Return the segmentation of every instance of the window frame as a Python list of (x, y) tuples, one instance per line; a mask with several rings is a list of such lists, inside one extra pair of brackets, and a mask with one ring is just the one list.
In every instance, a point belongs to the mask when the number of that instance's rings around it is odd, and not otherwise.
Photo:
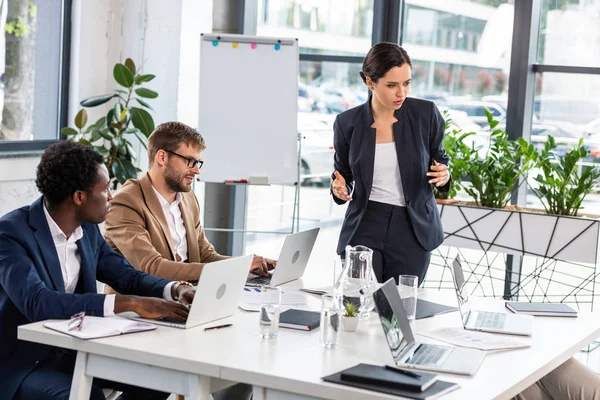
[(60, 129), (68, 124), (69, 83), (70, 71), (71, 28), (72, 0), (61, 0), (60, 40), (59, 57), (59, 76), (57, 92), (58, 95), (56, 100), (58, 109), (57, 125), (47, 128), (52, 129), (57, 133), (56, 139), (23, 140), (17, 141), (0, 141), (0, 157), (8, 155), (17, 155), (29, 156), (33, 153), (39, 152), (40, 153), (51, 145), (65, 138), (64, 135), (60, 134)]

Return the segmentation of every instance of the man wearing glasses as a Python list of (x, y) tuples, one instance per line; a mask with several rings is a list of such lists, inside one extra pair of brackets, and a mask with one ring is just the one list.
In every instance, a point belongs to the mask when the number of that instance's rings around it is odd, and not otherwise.
[[(188, 282), (198, 280), (204, 264), (228, 258), (218, 253), (207, 239), (200, 223), (200, 210), (197, 198), (191, 190), (193, 183), (203, 164), (201, 154), (206, 146), (204, 140), (198, 131), (180, 122), (167, 122), (157, 126), (148, 139), (148, 149), (149, 171), (139, 179), (130, 179), (115, 195), (105, 225), (105, 237), (108, 243), (123, 255), (137, 269), (162, 278)], [(276, 262), (256, 255), (250, 271), (259, 275), (267, 275), (269, 270), (275, 268)], [(237, 385), (230, 389), (231, 394), (217, 393), (215, 399), (233, 398), (241, 399), (249, 396), (251, 388), (244, 385)], [(111, 288), (107, 288), (105, 293), (115, 293)]]
[[(161, 278), (186, 281), (198, 280), (204, 264), (229, 258), (218, 253), (207, 239), (200, 223), (200, 210), (197, 198), (191, 190), (193, 183), (203, 164), (201, 154), (206, 146), (204, 140), (198, 131), (180, 122), (167, 122), (157, 126), (148, 139), (149, 171), (139, 179), (131, 179), (117, 192), (111, 203), (111, 209), (105, 222), (105, 236), (108, 243), (123, 255), (137, 269)], [(253, 273), (264, 275), (275, 266), (275, 261), (256, 256), (251, 267)]]

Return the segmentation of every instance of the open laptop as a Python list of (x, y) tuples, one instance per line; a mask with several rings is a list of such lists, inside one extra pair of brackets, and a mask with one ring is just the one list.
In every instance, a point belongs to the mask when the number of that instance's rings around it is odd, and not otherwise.
[(405, 311), (394, 279), (391, 278), (372, 294), (381, 322), (382, 327), (395, 363), (397, 366), (431, 371), (464, 375), (474, 375), (484, 358), (485, 352), (475, 349), (420, 343), (416, 342), (414, 335)]
[(462, 322), (464, 329), (477, 331), (518, 335), (527, 336), (531, 336), (533, 331), (533, 323), (534, 317), (529, 315), (518, 315), (500, 312), (492, 312), (472, 310), (469, 300), (469, 296), (465, 286), (462, 264), (458, 255), (453, 262), (453, 278)]
[(231, 316), (236, 312), (238, 303), (242, 296), (245, 283), (254, 255), (248, 255), (205, 264), (200, 275), (193, 302), (186, 322), (181, 322), (169, 319), (162, 319), (156, 320), (141, 318), (131, 318), (138, 320), (155, 324), (185, 329), (191, 328)]
[(263, 285), (276, 286), (299, 278), (303, 275), (320, 229), (320, 228), (313, 229), (288, 235), (285, 240), (278, 259), (276, 268), (272, 271), (270, 271), (269, 276), (256, 276), (252, 274), (245, 284), (248, 286), (259, 286)]

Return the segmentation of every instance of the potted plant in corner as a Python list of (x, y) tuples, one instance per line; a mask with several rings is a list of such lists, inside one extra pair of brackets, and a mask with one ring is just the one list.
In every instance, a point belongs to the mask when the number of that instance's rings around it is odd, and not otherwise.
[(348, 332), (352, 332), (356, 331), (359, 322), (358, 315), (358, 311), (357, 306), (349, 301), (344, 302), (344, 313), (341, 317), (342, 329)]
[[(84, 99), (80, 103), (83, 108), (76, 115), (74, 121), (75, 128), (65, 127), (60, 131), (69, 139), (90, 146), (102, 155), (111, 180), (111, 186), (113, 190), (119, 185), (131, 178), (136, 178), (140, 170), (134, 166), (137, 156), (132, 142), (134, 138), (146, 149), (146, 139), (154, 129), (154, 122), (152, 116), (146, 109), (153, 110), (145, 99), (152, 99), (157, 97), (158, 93), (141, 85), (154, 79), (156, 75), (148, 74), (141, 74), (132, 60), (128, 58), (123, 64), (118, 63), (114, 66), (113, 75), (115, 81), (125, 89), (116, 89), (111, 93)], [(116, 101), (106, 114), (86, 127), (88, 120), (88, 115), (85, 109), (107, 104), (110, 100)], [(134, 104), (141, 106), (135, 108)]]

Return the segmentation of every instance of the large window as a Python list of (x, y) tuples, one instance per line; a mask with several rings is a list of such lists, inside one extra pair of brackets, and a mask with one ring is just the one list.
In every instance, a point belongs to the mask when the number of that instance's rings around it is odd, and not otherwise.
[(485, 131), (487, 123), (484, 111), (486, 106), (501, 123), (506, 119), (506, 108), (510, 62), (510, 55), (513, 15), (513, 6), (504, 1), (455, 1), (453, 8), (442, 2), (430, 2), (419, 0), (407, 1), (403, 25), (403, 46), (411, 57), (413, 64), (412, 96), (433, 100), (442, 109), (447, 109), (457, 127), (468, 131), (476, 129), (484, 142), (488, 135)]
[(285, 36), (298, 38), (302, 53), (352, 54), (363, 55), (370, 49), (373, 17), (373, 0), (259, 0), (257, 34), (263, 36)]
[(555, 65), (599, 67), (600, 63), (600, 2), (592, 0), (542, 0), (542, 10), (539, 43), (538, 61), (540, 64)]
[[(591, 155), (580, 163), (579, 168), (600, 167), (600, 97), (600, 45), (600, 1), (559, 0), (543, 0), (542, 5), (538, 43), (537, 63), (534, 67), (536, 72), (531, 141), (541, 148), (549, 135), (555, 136), (559, 154), (563, 154), (581, 139)], [(600, 196), (596, 191), (585, 197), (583, 213), (600, 214)], [(530, 193), (527, 199), (529, 203), (536, 203), (535, 197)]]
[(68, 76), (63, 68), (68, 62), (67, 52), (64, 45), (68, 43), (63, 23), (70, 20), (70, 16), (63, 18), (70, 9), (70, 0), (5, 0), (0, 2), (0, 27), (2, 31), (0, 38), (0, 151), (39, 149), (58, 139), (62, 116), (66, 112), (60, 88)]

